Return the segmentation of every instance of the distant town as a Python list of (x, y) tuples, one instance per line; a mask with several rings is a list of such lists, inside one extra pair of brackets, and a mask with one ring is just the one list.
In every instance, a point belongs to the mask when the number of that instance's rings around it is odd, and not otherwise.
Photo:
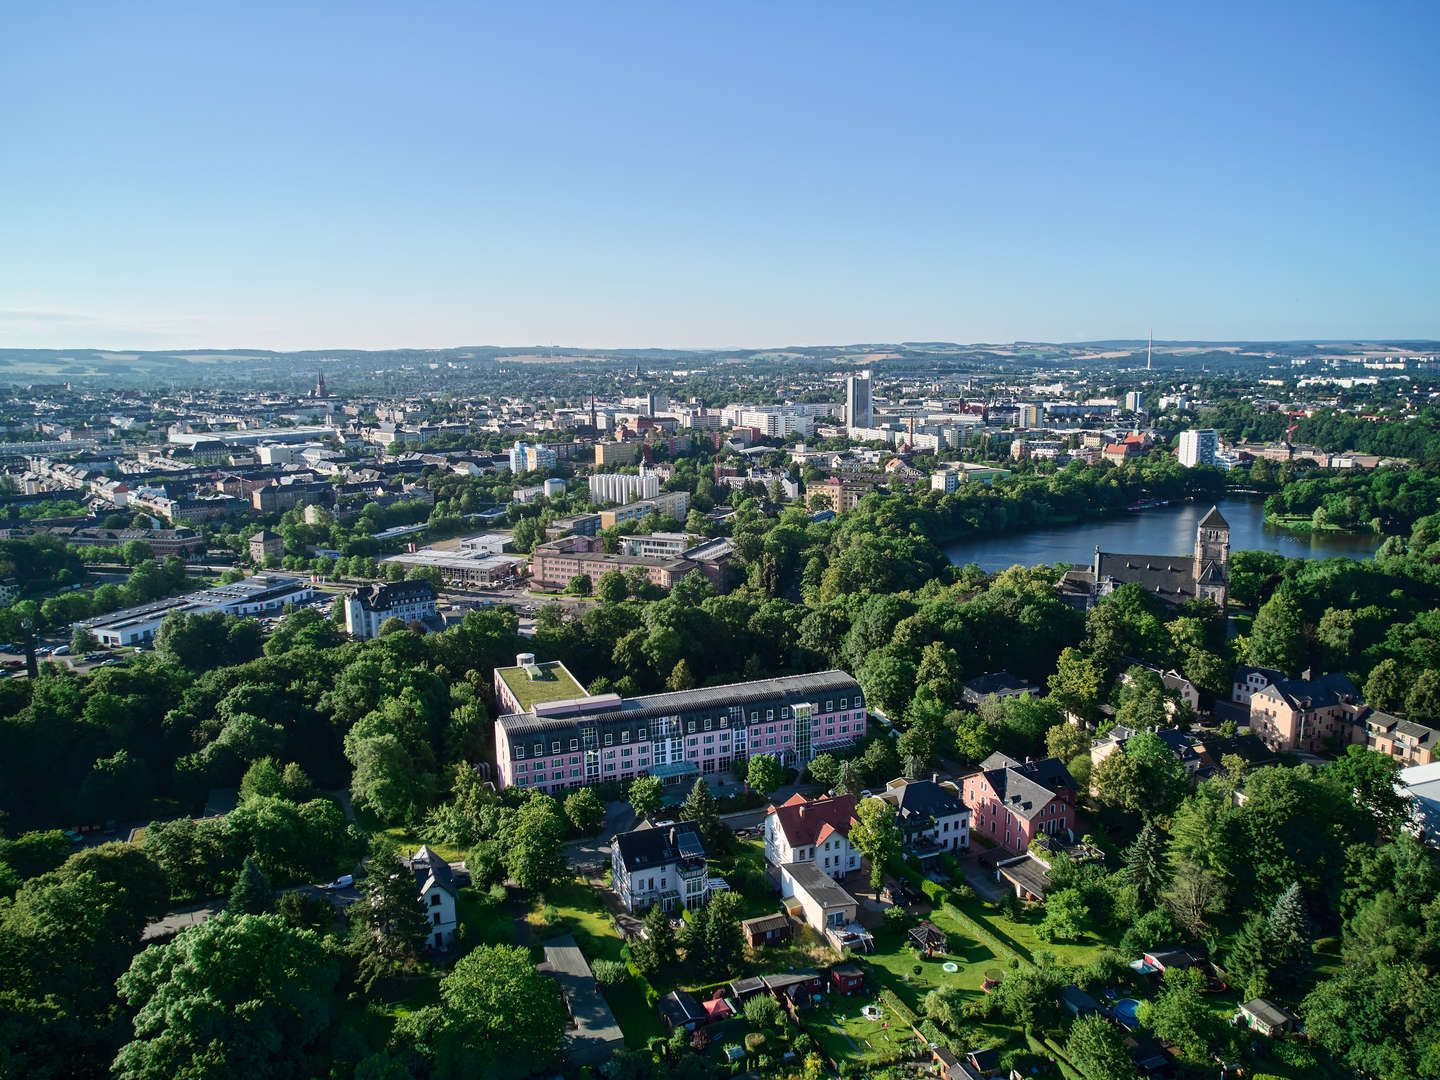
[[(275, 1075), (664, 1077), (1287, 1077), (1422, 1077), (1437, 1025), (1440, 760), (1440, 346), (1430, 343), (1212, 345), (1139, 340), (1058, 346), (895, 345), (700, 353), (482, 349), (388, 354), (127, 354), (3, 352), (0, 414), (0, 953), (16, 1074), (188, 1076), (210, 1052)], [(1071, 556), (980, 566), (975, 544), (1023, 548), (1043, 537)], [(224, 1001), (202, 1028), (166, 1020), (166, 1001), (189, 1016)], [(272, 1009), (270, 1050), (242, 1005)], [(56, 1008), (84, 1037), (53, 1039)]]

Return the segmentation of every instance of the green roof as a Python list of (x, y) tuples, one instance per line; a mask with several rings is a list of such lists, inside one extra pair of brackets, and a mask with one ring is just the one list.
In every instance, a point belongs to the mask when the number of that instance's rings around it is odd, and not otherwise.
[(587, 692), (559, 660), (533, 665), (533, 679), (531, 675), (532, 668), (516, 666), (496, 669), (498, 673), (523, 710), (528, 711), (536, 704), (540, 703), (588, 696)]

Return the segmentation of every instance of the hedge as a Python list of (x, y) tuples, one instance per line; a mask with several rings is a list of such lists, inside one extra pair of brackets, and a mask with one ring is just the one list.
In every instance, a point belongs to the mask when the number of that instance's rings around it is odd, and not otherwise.
[(1050, 1039), (1042, 1042), (1035, 1037), (1032, 1030), (1027, 1027), (1024, 1032), (1027, 1045), (1031, 1052), (1047, 1058), (1053, 1058), (1066, 1080), (1086, 1080), (1083, 1076), (1073, 1067)]
[(880, 990), (877, 996), (889, 1009), (893, 1010), (896, 1016), (913, 1028), (919, 1025), (919, 1017), (891, 990), (887, 988)]

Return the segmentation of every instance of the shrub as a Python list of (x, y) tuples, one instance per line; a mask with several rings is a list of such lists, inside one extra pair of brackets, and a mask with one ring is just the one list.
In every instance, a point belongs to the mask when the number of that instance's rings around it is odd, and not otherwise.
[(917, 963), (912, 968), (912, 974), (919, 976), (922, 972), (922, 965)]
[(702, 1052), (708, 1048), (712, 1040), (711, 1034), (705, 1028), (698, 1028), (693, 1033), (690, 1039), (691, 1048), (697, 1051)]
[(746, 1035), (744, 1039), (744, 1044), (747, 1051), (754, 1053), (764, 1047), (766, 1042), (766, 1034), (759, 1032), (751, 1032)]
[(617, 986), (629, 980), (630, 974), (625, 964), (619, 961), (604, 959), (597, 959), (592, 965), (592, 970), (596, 980), (601, 986), (608, 987)]

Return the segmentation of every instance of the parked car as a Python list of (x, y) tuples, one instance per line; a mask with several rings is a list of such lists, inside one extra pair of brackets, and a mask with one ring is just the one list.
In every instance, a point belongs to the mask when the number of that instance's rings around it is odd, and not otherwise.
[(70, 645), (62, 645), (57, 647), (52, 651), (52, 655), (58, 656), (67, 655), (71, 652)]
[(339, 877), (333, 881), (317, 887), (326, 890), (336, 890), (345, 888), (354, 884), (354, 879), (353, 875), (346, 874)]

